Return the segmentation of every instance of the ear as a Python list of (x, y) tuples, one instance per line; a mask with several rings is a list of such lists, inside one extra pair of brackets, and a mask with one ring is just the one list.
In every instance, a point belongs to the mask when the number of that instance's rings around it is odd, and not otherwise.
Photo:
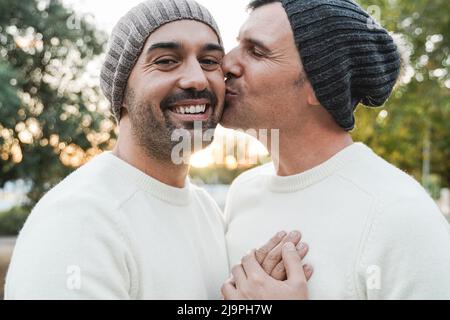
[(128, 110), (125, 106), (125, 104), (123, 104), (121, 109), (120, 111), (120, 115), (121, 119), (127, 116), (128, 114)]
[(121, 112), (127, 112), (129, 107), (129, 101), (131, 97), (134, 93), (129, 87), (128, 83), (125, 89), (122, 100), (121, 108)]
[(308, 80), (307, 87), (307, 101), (309, 105), (314, 106), (320, 106), (321, 104), (318, 100), (312, 87), (309, 81)]

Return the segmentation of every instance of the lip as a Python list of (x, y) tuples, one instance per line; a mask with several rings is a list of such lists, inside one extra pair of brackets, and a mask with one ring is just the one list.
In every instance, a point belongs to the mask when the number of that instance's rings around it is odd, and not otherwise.
[(227, 87), (226, 90), (226, 95), (235, 96), (239, 95), (238, 94), (237, 92)]

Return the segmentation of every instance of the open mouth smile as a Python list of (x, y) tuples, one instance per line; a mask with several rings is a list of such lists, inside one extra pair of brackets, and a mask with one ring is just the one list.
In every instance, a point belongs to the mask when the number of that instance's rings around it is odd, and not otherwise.
[(209, 103), (205, 101), (197, 101), (191, 100), (193, 101), (186, 101), (180, 102), (175, 105), (170, 107), (169, 110), (172, 116), (182, 121), (205, 121), (211, 116), (213, 109)]

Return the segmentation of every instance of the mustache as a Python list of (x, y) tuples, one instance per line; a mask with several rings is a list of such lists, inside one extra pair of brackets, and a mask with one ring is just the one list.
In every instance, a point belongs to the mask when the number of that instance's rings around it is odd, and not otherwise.
[(180, 101), (186, 100), (190, 100), (205, 99), (209, 101), (210, 106), (215, 107), (218, 101), (217, 97), (213, 92), (206, 89), (202, 91), (198, 91), (193, 89), (187, 89), (189, 90), (184, 90), (180, 92), (166, 96), (160, 103), (161, 108), (165, 110), (169, 108), (174, 104)]

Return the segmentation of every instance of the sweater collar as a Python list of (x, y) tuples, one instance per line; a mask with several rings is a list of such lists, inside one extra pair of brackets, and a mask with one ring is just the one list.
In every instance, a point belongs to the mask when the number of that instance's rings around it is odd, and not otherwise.
[(324, 162), (308, 170), (298, 174), (287, 176), (279, 176), (275, 174), (267, 177), (269, 189), (274, 192), (285, 193), (294, 192), (308, 187), (332, 175), (345, 165), (358, 159), (365, 153), (371, 150), (362, 143), (353, 143), (340, 151)]
[(125, 183), (131, 183), (154, 197), (173, 205), (181, 206), (185, 206), (189, 204), (191, 200), (191, 184), (189, 178), (186, 177), (184, 188), (178, 188), (165, 184), (150, 176), (121, 159), (116, 156), (110, 151), (107, 151), (99, 156), (105, 158), (110, 166), (115, 170), (110, 173), (115, 174), (120, 174), (124, 180)]

